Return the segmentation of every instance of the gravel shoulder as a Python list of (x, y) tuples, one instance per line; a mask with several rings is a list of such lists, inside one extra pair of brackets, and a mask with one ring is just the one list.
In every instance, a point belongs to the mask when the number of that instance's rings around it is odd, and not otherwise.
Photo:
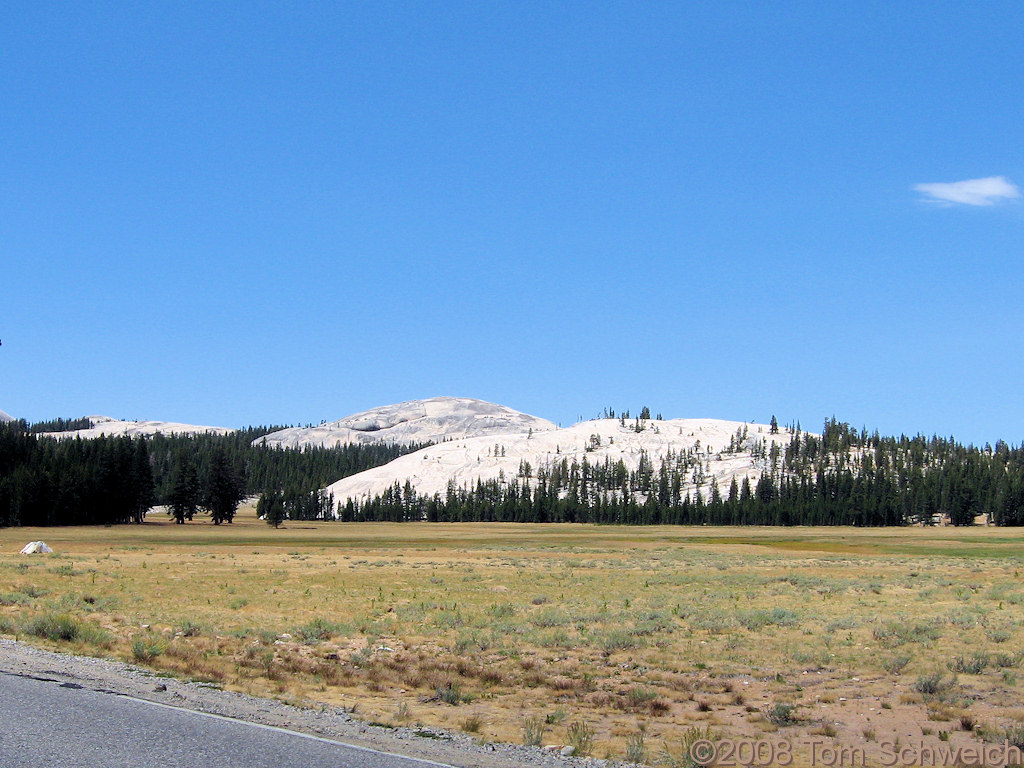
[(519, 766), (555, 767), (586, 766), (594, 768), (613, 765), (605, 760), (566, 757), (536, 747), (482, 742), (467, 735), (430, 728), (405, 727), (393, 728), (371, 725), (360, 721), (342, 709), (324, 706), (298, 707), (282, 702), (219, 689), (211, 685), (158, 676), (148, 670), (111, 660), (56, 653), (8, 639), (0, 639), (0, 672), (50, 680), (112, 694), (128, 696), (194, 711), (208, 713), (252, 723), (277, 727), (390, 753), (429, 760), (459, 768), (513, 768)]

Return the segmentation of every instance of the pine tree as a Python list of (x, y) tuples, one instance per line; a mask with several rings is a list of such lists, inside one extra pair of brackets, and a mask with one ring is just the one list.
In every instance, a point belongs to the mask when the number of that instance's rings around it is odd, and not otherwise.
[(237, 469), (233, 466), (224, 448), (220, 447), (213, 454), (204, 486), (203, 503), (210, 514), (214, 524), (218, 525), (224, 522), (231, 523), (240, 502), (245, 497), (245, 484)]
[(134, 450), (132, 458), (130, 487), (131, 491), (131, 510), (133, 522), (142, 524), (146, 514), (155, 501), (155, 487), (148, 449), (145, 439), (134, 440)]
[(178, 524), (182, 524), (187, 520), (192, 520), (199, 506), (200, 498), (200, 487), (195, 462), (191, 455), (183, 450), (178, 453), (172, 476), (171, 487), (168, 496), (169, 512)]
[(267, 491), (261, 495), (257, 505), (257, 515), (263, 518), (268, 525), (272, 525), (276, 530), (287, 517), (283, 496), (281, 492), (275, 489)]

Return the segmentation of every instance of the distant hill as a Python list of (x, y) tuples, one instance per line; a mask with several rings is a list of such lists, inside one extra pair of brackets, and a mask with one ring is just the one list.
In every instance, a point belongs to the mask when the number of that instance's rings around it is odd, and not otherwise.
[(981, 449), (938, 437), (884, 437), (829, 418), (819, 435), (796, 426), (764, 425), (706, 419), (631, 419), (627, 416), (590, 421), (554, 431), (462, 439), (426, 447), (337, 481), (325, 489), (343, 521), (437, 521), (578, 522), (644, 524), (839, 525), (866, 526), (949, 523), (968, 526), (978, 519), (1000, 525), (1024, 525), (1024, 449), (1001, 442)]
[(407, 481), (420, 496), (445, 495), (449, 484), (472, 489), (478, 482), (531, 480), (534, 486), (541, 472), (549, 473), (556, 464), (586, 462), (591, 466), (621, 463), (626, 472), (636, 472), (644, 460), (655, 473), (665, 461), (682, 460), (690, 465), (683, 491), (691, 493), (699, 484), (706, 496), (712, 482), (725, 494), (734, 478), (741, 484), (744, 478), (755, 485), (767, 466), (773, 444), (780, 453), (792, 437), (785, 430), (772, 434), (770, 426), (712, 419), (673, 419), (669, 420), (603, 419), (578, 423), (569, 428), (454, 440), (401, 456), (389, 463), (340, 480), (327, 488), (337, 502), (364, 501), (383, 494), (396, 483), (403, 486)]
[(297, 427), (280, 430), (258, 439), (258, 444), (294, 448), (307, 446), (332, 447), (351, 444), (384, 443), (407, 445), (434, 443), (485, 436), (552, 431), (557, 427), (552, 422), (499, 405), (475, 399), (450, 397), (435, 397), (379, 407), (314, 427)]
[[(802, 430), (799, 424), (785, 426), (707, 419), (663, 419), (644, 408), (638, 418), (606, 411), (606, 417), (559, 429), (552, 422), (496, 404), (467, 398), (438, 397), (379, 407), (314, 427), (232, 429), (157, 421), (122, 421), (100, 416), (32, 424), (32, 441), (19, 438), (22, 423), (5, 423), (0, 431), (27, 472), (0, 474), (0, 501), (21, 499), (32, 482), (47, 486), (32, 520), (110, 522), (110, 515), (96, 514), (119, 489), (103, 475), (107, 464), (70, 470), (84, 458), (46, 440), (42, 451), (27, 451), (37, 436), (77, 437), (166, 435), (168, 439), (138, 442), (130, 449), (146, 454), (160, 497), (166, 496), (180, 465), (192, 463), (204, 473), (216, 452), (228, 453), (251, 492), (277, 493), (291, 519), (393, 520), (567, 522), (651, 524), (841, 525), (972, 524), (977, 517), (998, 525), (1024, 525), (1024, 447), (999, 442), (980, 448), (937, 437), (884, 436), (829, 418), (819, 434)], [(80, 510), (59, 507), (68, 497), (61, 485), (92, 472), (95, 499)], [(15, 503), (8, 512), (9, 524), (28, 524)], [(126, 460), (128, 446), (108, 441), (117, 461)]]
[(39, 436), (47, 436), (59, 439), (72, 439), (76, 438), (89, 439), (104, 436), (112, 437), (119, 436), (149, 436), (157, 434), (173, 435), (214, 434), (226, 435), (237, 431), (229, 428), (206, 426), (160, 421), (123, 421), (104, 416), (95, 415), (84, 418), (92, 425), (88, 428), (67, 431), (39, 432)]

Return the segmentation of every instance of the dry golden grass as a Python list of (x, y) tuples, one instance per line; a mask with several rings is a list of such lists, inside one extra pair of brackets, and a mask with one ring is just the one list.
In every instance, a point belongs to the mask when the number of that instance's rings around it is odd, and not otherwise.
[[(886, 738), (974, 740), (1024, 718), (1019, 676), (1024, 674), (1024, 532), (1004, 529), (825, 529), (627, 528), (566, 525), (293, 523), (274, 531), (244, 508), (232, 526), (153, 522), (135, 527), (0, 530), (0, 631), (50, 646), (136, 661), (154, 669), (297, 702), (325, 702), (351, 708), (369, 721), (466, 729), (483, 738), (521, 742), (543, 730), (543, 742), (567, 743), (572, 723), (585, 723), (594, 736), (593, 755), (619, 757), (642, 748), (652, 763), (667, 750), (675, 756), (693, 726), (721, 736), (830, 740), (867, 749), (870, 760)], [(15, 554), (25, 541), (46, 539), (57, 555), (28, 557)]]

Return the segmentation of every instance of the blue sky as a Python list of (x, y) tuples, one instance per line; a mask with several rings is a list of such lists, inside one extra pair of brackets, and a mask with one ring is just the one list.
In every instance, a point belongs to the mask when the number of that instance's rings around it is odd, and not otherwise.
[(4, 8), (0, 35), (0, 409), (31, 420), (91, 413), (226, 425), (316, 422), (382, 404), (446, 393), (492, 400), (566, 424), (603, 410), (649, 407), (668, 416), (793, 421), (814, 429), (829, 415), (887, 433), (951, 434), (967, 442), (1024, 441), (1022, 309), (1024, 211), (1021, 142), (1024, 5), (1014, 2), (430, 3), (38, 3)]

